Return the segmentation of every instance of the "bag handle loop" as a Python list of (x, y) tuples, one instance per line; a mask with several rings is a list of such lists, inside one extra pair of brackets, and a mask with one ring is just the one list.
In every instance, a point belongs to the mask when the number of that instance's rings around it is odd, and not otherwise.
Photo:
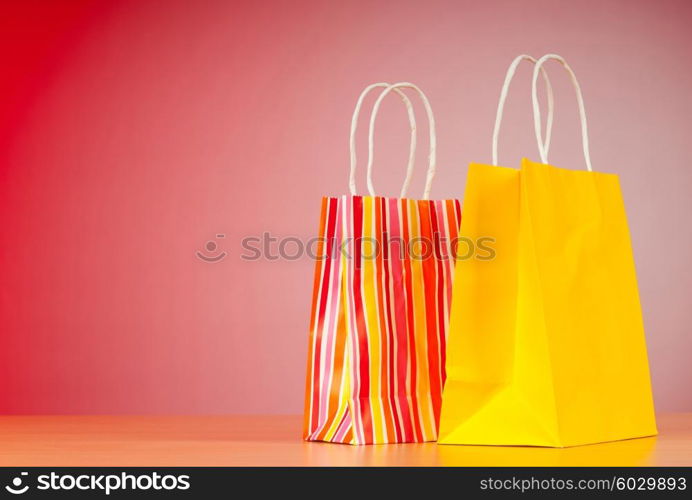
[(537, 61), (534, 68), (532, 83), (532, 98), (534, 114), (534, 125), (536, 137), (541, 157), (542, 163), (548, 163), (548, 151), (543, 145), (541, 129), (540, 107), (537, 96), (537, 87), (538, 73), (542, 68), (543, 64), (549, 60), (555, 60), (559, 62), (568, 73), (575, 90), (579, 109), (582, 137), (582, 144), (585, 162), (588, 171), (592, 171), (592, 166), (590, 156), (588, 136), (588, 130), (584, 102), (581, 90), (575, 74), (563, 57), (555, 54), (546, 54)]
[[(351, 122), (349, 146), (350, 150), (350, 163), (349, 186), (351, 195), (356, 195), (356, 166), (357, 162), (356, 147), (356, 133), (359, 115), (364, 99), (370, 92), (376, 88), (387, 88), (391, 85), (385, 81), (368, 85), (361, 93), (358, 99), (353, 113)], [(402, 192), (404, 192), (411, 180), (415, 158), (416, 146), (416, 122), (415, 115), (411, 101), (404, 92), (396, 88), (394, 90), (401, 98), (407, 110), (410, 127), (410, 141), (409, 156), (406, 176)]]
[[(521, 62), (526, 61), (530, 62), (535, 65), (538, 61), (533, 57), (526, 54), (521, 54), (514, 59), (510, 65), (507, 71), (500, 95), (493, 132), (492, 141), (492, 165), (498, 165), (498, 143), (499, 133), (504, 111), (504, 108), (510, 86), (517, 68)], [(547, 154), (550, 146), (551, 134), (553, 124), (554, 106), (554, 97), (552, 87), (549, 79), (547, 73), (544, 68), (539, 68), (545, 83), (547, 94), (548, 114), (547, 112), (546, 135), (543, 147)]]
[[(374, 104), (370, 120), (368, 148), (369, 146), (369, 155), (367, 171), (367, 184), (370, 195), (373, 196), (375, 191), (372, 180), (372, 168), (374, 160), (374, 131), (377, 115), (382, 101), (387, 94), (401, 88), (406, 88), (413, 89), (420, 97), (425, 108), (429, 124), (429, 163), (423, 195), (423, 199), (429, 199), (432, 181), (435, 175), (436, 163), (436, 134), (434, 117), (430, 103), (427, 97), (418, 86), (409, 82), (399, 82), (387, 87), (380, 95)], [(401, 192), (401, 198), (404, 198), (408, 189), (411, 178), (408, 174)]]

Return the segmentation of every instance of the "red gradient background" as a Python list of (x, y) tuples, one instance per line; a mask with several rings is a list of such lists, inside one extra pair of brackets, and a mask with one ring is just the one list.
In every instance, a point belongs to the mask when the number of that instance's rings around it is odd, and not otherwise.
[[(297, 413), (301, 411), (312, 270), (311, 261), (241, 261), (240, 238), (268, 231), (277, 236), (312, 237), (317, 227), (320, 196), (347, 192), (347, 137), (352, 107), (361, 88), (372, 81), (415, 81), (429, 94), (438, 122), (439, 163), (433, 197), (462, 197), (467, 162), (490, 161), (490, 140), (498, 94), (506, 66), (516, 54), (556, 52), (566, 57), (579, 76), (588, 108), (594, 169), (620, 174), (632, 233), (658, 410), (692, 410), (692, 318), (691, 297), (692, 129), (692, 3), (682, 0), (487, 1), (137, 1), (14, 1), (0, 1), (1, 76), (0, 81), (0, 413)], [(379, 131), (376, 184), (383, 194), (398, 193), (407, 151), (406, 118), (399, 101), (385, 101)], [(518, 164), (521, 155), (538, 159), (532, 132), (528, 91), (529, 68), (522, 68), (508, 103), (500, 147), (501, 164)], [(582, 169), (576, 105), (567, 79), (556, 67), (550, 67), (557, 97), (552, 162)], [(229, 256), (212, 265), (194, 257), (218, 232), (226, 235), (216, 242)], [(419, 105), (421, 161), (426, 147), (424, 116)], [(423, 189), (420, 167), (412, 192)]]

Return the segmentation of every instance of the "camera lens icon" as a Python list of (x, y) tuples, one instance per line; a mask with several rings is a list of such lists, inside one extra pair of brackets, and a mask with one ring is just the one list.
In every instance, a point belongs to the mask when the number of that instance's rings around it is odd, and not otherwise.
[[(220, 249), (218, 243), (212, 240), (208, 240), (204, 246), (204, 250), (200, 251), (199, 249), (196, 253), (197, 258), (205, 262), (211, 263), (218, 262), (222, 260), (227, 256), (227, 252)], [(217, 234), (215, 239), (221, 239), (225, 238), (225, 234)]]
[(29, 488), (28, 484), (22, 487), (23, 481), (23, 476), (28, 476), (28, 472), (21, 472), (20, 476), (13, 478), (10, 485), (5, 486), (5, 488), (8, 492), (16, 495), (25, 493)]

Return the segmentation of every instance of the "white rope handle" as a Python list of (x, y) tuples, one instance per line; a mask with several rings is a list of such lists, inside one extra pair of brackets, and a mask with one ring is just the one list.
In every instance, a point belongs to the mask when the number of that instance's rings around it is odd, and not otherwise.
[[(377, 115), (382, 101), (387, 94), (393, 90), (395, 91), (400, 88), (410, 88), (417, 92), (423, 102), (429, 122), (429, 163), (424, 191), (423, 195), (423, 199), (428, 199), (430, 193), (432, 181), (435, 175), (436, 163), (436, 137), (434, 117), (430, 103), (427, 97), (417, 85), (407, 82), (399, 82), (389, 86), (380, 94), (373, 107), (370, 121), (369, 134), (369, 155), (367, 173), (367, 184), (370, 195), (373, 196), (375, 191), (372, 180), (372, 168), (374, 161), (374, 131)], [(410, 181), (410, 175), (407, 178), (401, 192), (401, 198), (405, 197)]]
[[(387, 88), (391, 85), (385, 81), (368, 85), (361, 93), (357, 101), (352, 117), (350, 132), (350, 164), (349, 185), (351, 194), (356, 196), (356, 166), (357, 162), (356, 149), (356, 132), (359, 115), (365, 97), (375, 88)], [(411, 101), (406, 94), (397, 88), (394, 90), (401, 98), (406, 107), (410, 126), (410, 141), (409, 156), (406, 176), (403, 187), (407, 187), (410, 182), (412, 176), (416, 150), (416, 124), (415, 115)]]
[(541, 129), (540, 107), (537, 96), (537, 86), (538, 74), (545, 62), (552, 59), (558, 61), (568, 73), (575, 90), (578, 104), (581, 126), (583, 152), (588, 172), (592, 170), (589, 148), (588, 131), (585, 108), (581, 90), (575, 74), (564, 58), (555, 54), (546, 54), (537, 61), (534, 68), (532, 83), (532, 98), (534, 114), (534, 126), (538, 145), (541, 157), (542, 163), (548, 163), (548, 151), (543, 145)]
[[(500, 128), (503, 116), (504, 108), (510, 86), (517, 68), (522, 61), (527, 61), (536, 64), (537, 60), (529, 55), (523, 54), (518, 56), (513, 60), (508, 69), (505, 78), (501, 91), (498, 104), (492, 139), (492, 165), (498, 165), (498, 141)], [(541, 68), (540, 70), (546, 85), (548, 109), (546, 128), (546, 136), (543, 148), (547, 153), (549, 150), (553, 123), (554, 105), (554, 98), (551, 84), (545, 69)]]

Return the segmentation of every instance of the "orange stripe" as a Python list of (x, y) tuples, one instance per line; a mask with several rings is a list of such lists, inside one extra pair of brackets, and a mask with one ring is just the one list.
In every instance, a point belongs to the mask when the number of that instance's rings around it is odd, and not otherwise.
[(377, 197), (375, 201), (376, 213), (375, 212), (376, 222), (375, 236), (380, 243), (380, 251), (377, 257), (376, 266), (377, 283), (379, 283), (377, 294), (377, 300), (380, 305), (379, 310), (379, 317), (380, 331), (382, 332), (381, 345), (382, 358), (381, 361), (381, 374), (382, 384), (378, 395), (382, 400), (384, 410), (385, 428), (387, 433), (387, 437), (391, 439), (396, 436), (393, 414), (394, 410), (389, 397), (389, 388), (390, 384), (388, 371), (390, 362), (389, 353), (389, 345), (391, 341), (391, 334), (386, 319), (387, 310), (383, 294), (384, 279), (383, 279), (385, 255), (388, 255), (390, 248), (384, 234), (386, 218), (385, 203), (385, 199), (381, 197)]
[[(303, 429), (304, 439), (313, 431), (310, 427), (311, 402), (313, 365), (314, 361), (314, 353), (313, 348), (315, 332), (315, 325), (318, 308), (318, 297), (323, 268), (323, 260), (317, 259), (315, 265), (313, 284), (312, 307), (309, 330), (309, 348), (307, 364), (306, 385), (306, 392), (304, 406), (304, 422)], [(324, 246), (325, 225), (327, 214), (328, 198), (323, 196), (321, 204), (321, 211), (319, 227), (319, 235), (318, 246), (316, 255), (323, 256)], [(314, 404), (319, 403), (315, 400)]]

